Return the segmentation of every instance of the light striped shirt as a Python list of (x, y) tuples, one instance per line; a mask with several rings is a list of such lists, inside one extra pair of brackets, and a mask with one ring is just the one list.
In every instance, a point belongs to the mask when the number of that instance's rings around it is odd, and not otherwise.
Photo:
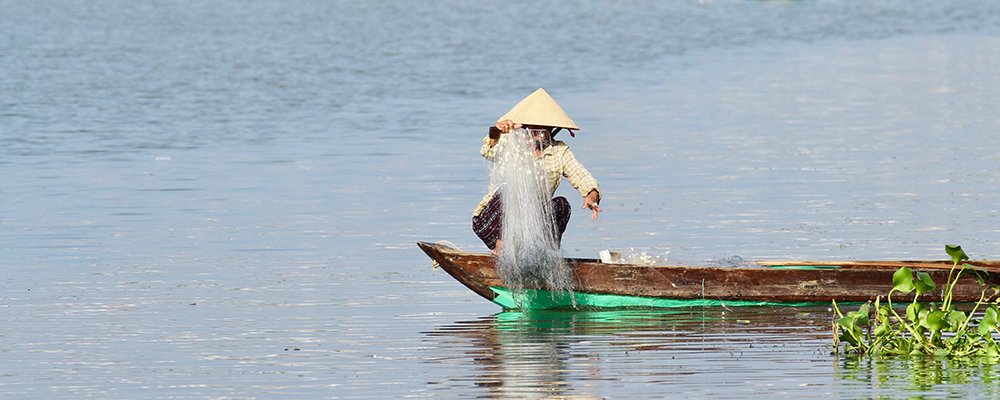
[[(583, 166), (564, 142), (552, 139), (551, 145), (544, 149), (541, 156), (547, 173), (549, 192), (549, 197), (553, 196), (560, 183), (562, 177), (566, 177), (571, 186), (577, 190), (583, 198), (593, 190), (600, 192), (598, 182)], [(477, 206), (473, 214), (475, 216), (479, 215), (496, 192), (498, 188), (491, 186), (482, 200)], [(486, 159), (490, 160), (494, 159), (495, 147), (489, 146), (489, 136), (483, 138), (483, 145), (480, 152)]]

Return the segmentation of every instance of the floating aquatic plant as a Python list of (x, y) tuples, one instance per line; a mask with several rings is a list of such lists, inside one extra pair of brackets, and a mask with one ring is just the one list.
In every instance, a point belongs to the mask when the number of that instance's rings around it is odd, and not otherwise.
[[(842, 313), (834, 300), (835, 319), (833, 324), (834, 338), (834, 351), (838, 352), (842, 342), (846, 353), (874, 356), (879, 355), (928, 355), (950, 357), (985, 357), (1000, 361), (1000, 345), (994, 337), (994, 333), (999, 333), (1000, 299), (995, 297), (999, 291), (996, 287), (985, 287), (979, 299), (968, 313), (958, 309), (952, 299), (956, 283), (962, 275), (971, 273), (979, 275), (980, 271), (965, 263), (969, 258), (961, 247), (956, 245), (946, 245), (946, 251), (952, 259), (953, 265), (944, 284), (940, 303), (919, 302), (920, 295), (934, 290), (937, 286), (927, 272), (915, 272), (907, 267), (898, 269), (893, 276), (893, 287), (885, 297), (886, 302), (882, 304), (880, 295), (875, 301), (862, 304), (856, 311)], [(906, 306), (904, 315), (900, 315), (892, 302), (893, 294), (905, 295), (916, 292), (913, 300)], [(988, 291), (992, 291), (991, 297), (987, 298)], [(985, 281), (979, 276), (980, 284)]]

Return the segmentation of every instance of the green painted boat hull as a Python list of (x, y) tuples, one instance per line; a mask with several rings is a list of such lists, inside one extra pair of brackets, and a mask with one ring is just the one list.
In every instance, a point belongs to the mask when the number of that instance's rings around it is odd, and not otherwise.
[(799, 307), (823, 305), (831, 304), (824, 302), (784, 302), (700, 299), (675, 299), (576, 292), (554, 292), (543, 290), (528, 289), (522, 294), (517, 294), (505, 288), (493, 286), (489, 288), (497, 295), (491, 301), (507, 310), (539, 310), (562, 309), (610, 309), (633, 308), (647, 309), (656, 308), (724, 307), (781, 306), (795, 306)]

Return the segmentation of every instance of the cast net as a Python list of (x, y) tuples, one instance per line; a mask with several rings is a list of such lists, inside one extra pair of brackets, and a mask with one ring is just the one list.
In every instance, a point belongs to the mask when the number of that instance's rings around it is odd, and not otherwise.
[(500, 248), (497, 263), (498, 273), (511, 291), (522, 301), (526, 288), (547, 289), (555, 295), (561, 292), (572, 292), (572, 276), (562, 257), (556, 238), (553, 207), (546, 177), (546, 171), (542, 159), (536, 156), (536, 143), (527, 129), (515, 129), (503, 135), (496, 146), (490, 175), (492, 187), (497, 187), (501, 195), (503, 216)]

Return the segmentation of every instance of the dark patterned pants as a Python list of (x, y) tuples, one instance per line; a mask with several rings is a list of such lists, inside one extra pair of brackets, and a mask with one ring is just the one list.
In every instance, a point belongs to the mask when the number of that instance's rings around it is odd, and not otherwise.
[[(479, 215), (473, 217), (472, 225), (473, 230), (490, 250), (495, 249), (497, 240), (501, 238), (503, 214), (501, 194), (497, 192), (486, 205)], [(561, 237), (565, 231), (571, 214), (571, 207), (568, 201), (565, 197), (559, 196), (552, 199), (552, 203), (555, 223), (554, 232), (557, 246), (561, 241)]]

